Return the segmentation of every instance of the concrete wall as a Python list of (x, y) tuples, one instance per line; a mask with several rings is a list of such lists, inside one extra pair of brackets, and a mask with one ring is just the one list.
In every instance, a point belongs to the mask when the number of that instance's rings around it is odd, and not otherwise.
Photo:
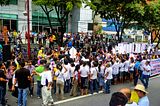
[(83, 3), (82, 8), (78, 9), (80, 8), (75, 8), (72, 13), (72, 24), (71, 29), (72, 27), (72, 33), (83, 32), (89, 32), (88, 29), (88, 23), (93, 23), (92, 15), (92, 11), (89, 7), (85, 7), (85, 3), (84, 5)]

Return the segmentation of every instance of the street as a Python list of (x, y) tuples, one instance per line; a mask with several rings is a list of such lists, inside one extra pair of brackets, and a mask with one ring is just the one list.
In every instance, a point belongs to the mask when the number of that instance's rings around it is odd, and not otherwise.
[[(106, 94), (101, 93), (97, 94), (91, 95), (90, 94), (85, 96), (81, 96), (72, 98), (68, 95), (70, 94), (65, 94), (65, 100), (59, 101), (56, 98), (55, 93), (53, 96), (55, 102), (55, 106), (108, 106), (111, 95), (112, 94)], [(149, 92), (148, 96), (150, 101), (150, 106), (160, 106), (159, 103), (160, 105), (159, 97), (160, 99), (160, 88), (159, 84), (160, 80), (160, 77), (158, 77), (150, 79), (148, 91)], [(40, 106), (42, 102), (42, 100), (41, 99), (37, 99), (36, 96), (33, 96), (33, 98), (29, 97), (28, 98), (28, 106)], [(133, 85), (128, 83), (124, 83), (126, 84), (112, 85), (111, 88), (112, 92), (117, 91), (122, 88), (124, 87), (128, 87), (133, 89)], [(7, 92), (8, 104), (11, 106), (15, 106), (17, 105), (16, 100), (9, 92)], [(36, 92), (33, 93), (36, 94)]]

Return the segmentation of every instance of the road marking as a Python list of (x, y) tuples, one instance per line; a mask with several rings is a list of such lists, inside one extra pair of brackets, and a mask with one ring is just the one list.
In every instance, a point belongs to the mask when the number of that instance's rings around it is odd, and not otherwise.
[[(64, 100), (59, 100), (61, 101), (54, 102), (55, 105), (65, 103), (70, 101), (77, 100), (83, 98), (88, 97), (99, 94), (103, 93), (103, 91), (99, 91), (99, 93), (95, 93), (86, 95), (80, 96), (75, 97)], [(157, 78), (159, 78), (160, 76), (160, 75), (158, 75), (150, 78), (151, 80)], [(38, 83), (33, 83), (36, 84)], [(132, 87), (131, 88), (132, 90)], [(133, 88), (134, 90), (134, 87)]]
[(157, 78), (159, 78), (160, 76), (160, 75), (158, 75), (150, 78), (151, 80)]
[(55, 105), (60, 104), (71, 101), (83, 98), (88, 97), (99, 94), (103, 93), (103, 91), (99, 91), (99, 93), (95, 93), (81, 96), (76, 97), (68, 99), (55, 102), (54, 103)]

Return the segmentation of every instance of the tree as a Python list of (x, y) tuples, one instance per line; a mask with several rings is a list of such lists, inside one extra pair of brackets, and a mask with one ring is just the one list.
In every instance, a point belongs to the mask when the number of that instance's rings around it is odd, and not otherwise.
[(101, 18), (105, 18), (106, 20), (111, 19), (114, 25), (117, 33), (116, 35), (118, 39), (116, 40), (119, 42), (123, 41), (122, 40), (122, 36), (124, 33), (124, 29), (129, 27), (132, 23), (135, 23), (139, 21), (139, 18), (143, 16), (144, 14), (144, 6), (146, 5), (146, 1), (144, 0), (89, 0), (91, 1), (85, 0), (86, 4), (91, 7), (91, 9), (95, 11), (96, 14), (100, 14)]
[(81, 7), (82, 3), (82, 1), (80, 0), (33, 0), (33, 3), (40, 6), (43, 10), (47, 16), (48, 21), (51, 29), (52, 29), (52, 33), (53, 33), (53, 29), (51, 23), (50, 17), (50, 13), (54, 10), (55, 10), (58, 18), (57, 20), (59, 23), (61, 27), (61, 30), (59, 36), (58, 35), (59, 40), (58, 41), (60, 42), (58, 42), (61, 47), (63, 44), (63, 36), (66, 31), (67, 21), (69, 13), (73, 10), (74, 6), (78, 7), (79, 8)]
[(9, 1), (11, 0), (0, 0), (0, 4), (1, 6), (8, 5), (9, 5)]
[(152, 1), (148, 2), (148, 3), (145, 7), (145, 13), (143, 17), (142, 16), (140, 20), (141, 20), (139, 23), (144, 26), (146, 30), (148, 30), (151, 34), (151, 43), (155, 42), (157, 39), (158, 41), (156, 46), (158, 46), (160, 42), (160, 0), (155, 0), (157, 1)]

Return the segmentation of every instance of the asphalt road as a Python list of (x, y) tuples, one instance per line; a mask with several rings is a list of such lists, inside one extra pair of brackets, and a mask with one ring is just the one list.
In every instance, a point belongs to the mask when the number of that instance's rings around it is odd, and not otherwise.
[[(55, 101), (55, 106), (110, 106), (108, 105), (111, 95), (112, 94), (107, 94), (99, 93), (99, 94), (83, 96), (84, 97), (79, 96), (79, 97), (72, 98), (68, 95), (70, 94), (65, 94), (65, 99), (67, 100), (58, 101), (56, 98), (55, 94), (54, 93), (53, 97)], [(150, 106), (160, 106), (160, 87), (159, 85), (160, 81), (160, 77), (152, 79), (150, 79), (148, 91), (149, 92), (148, 96), (150, 101)], [(128, 87), (132, 89), (134, 88), (133, 85), (134, 84), (128, 83), (124, 83), (126, 84), (112, 85), (111, 87), (111, 91), (112, 93), (119, 90), (120, 89), (124, 87)], [(28, 106), (41, 106), (42, 101), (41, 99), (37, 99), (36, 96), (31, 97), (33, 98), (29, 97), (28, 98)], [(12, 106), (17, 106), (16, 100), (17, 102), (16, 98), (12, 97), (10, 93), (8, 92), (7, 91), (8, 104), (10, 104)]]

